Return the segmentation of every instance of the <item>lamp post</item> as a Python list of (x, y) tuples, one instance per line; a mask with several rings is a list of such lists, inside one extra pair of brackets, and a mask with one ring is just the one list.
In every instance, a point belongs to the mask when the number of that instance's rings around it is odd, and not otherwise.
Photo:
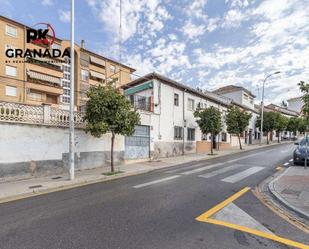
[(69, 126), (69, 176), (70, 180), (74, 180), (75, 167), (75, 163), (74, 156), (75, 158), (74, 130), (74, 70), (74, 62), (75, 64), (74, 57), (74, 0), (71, 0), (71, 38), (70, 57), (71, 71), (70, 75), (71, 79), (70, 86), (70, 95)]
[(263, 119), (264, 103), (264, 88), (266, 80), (270, 77), (276, 74), (282, 73), (279, 71), (277, 71), (273, 73), (266, 76), (264, 80), (263, 79), (262, 93), (261, 110), (261, 115), (260, 132), (260, 145), (262, 144), (263, 132)]

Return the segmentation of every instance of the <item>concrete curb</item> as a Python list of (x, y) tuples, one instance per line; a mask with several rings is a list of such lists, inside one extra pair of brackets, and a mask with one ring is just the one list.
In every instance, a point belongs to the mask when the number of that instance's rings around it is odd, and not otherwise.
[(133, 176), (150, 172), (160, 169), (170, 167), (175, 167), (175, 166), (190, 162), (196, 162), (203, 161), (230, 155), (240, 154), (246, 152), (257, 150), (268, 147), (284, 144), (291, 143), (290, 142), (283, 142), (279, 144), (275, 143), (276, 144), (263, 145), (259, 147), (252, 149), (247, 149), (233, 152), (233, 153), (221, 155), (216, 155), (212, 157), (208, 157), (206, 158), (181, 162), (174, 164), (167, 165), (150, 169), (143, 170), (139, 170), (134, 172), (126, 173), (118, 174), (120, 175), (108, 176), (100, 179), (88, 180), (83, 180), (79, 182), (67, 184), (60, 185), (55, 187), (51, 187), (47, 189), (41, 190), (35, 190), (34, 192), (28, 193), (18, 194), (7, 197), (0, 198), (0, 204), (19, 200), (55, 192), (67, 190), (75, 188), (89, 185), (104, 182), (115, 180), (130, 176)]
[(289, 168), (287, 169), (270, 182), (269, 181), (268, 187), (267, 185), (269, 191), (274, 198), (281, 203), (287, 208), (292, 211), (296, 213), (301, 217), (306, 219), (309, 220), (309, 214), (308, 214), (305, 212), (294, 206), (284, 199), (275, 189), (275, 182), (279, 180), (282, 177), (288, 172)]

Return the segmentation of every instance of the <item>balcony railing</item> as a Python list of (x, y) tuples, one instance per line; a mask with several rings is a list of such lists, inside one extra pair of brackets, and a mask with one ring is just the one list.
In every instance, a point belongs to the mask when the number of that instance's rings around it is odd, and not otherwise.
[[(4, 102), (0, 102), (0, 122), (22, 123), (33, 124), (37, 124), (54, 126), (63, 127), (69, 127), (69, 111), (53, 108), (49, 105), (43, 105), (39, 106), (14, 103)], [(85, 124), (83, 120), (83, 113), (79, 112), (74, 112), (74, 122), (76, 128), (84, 128)]]

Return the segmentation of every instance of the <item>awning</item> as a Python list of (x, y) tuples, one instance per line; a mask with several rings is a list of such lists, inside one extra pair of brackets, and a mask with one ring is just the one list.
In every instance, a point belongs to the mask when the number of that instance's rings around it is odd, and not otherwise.
[(134, 87), (128, 89), (124, 91), (124, 93), (126, 96), (134, 94), (141, 91), (153, 88), (153, 84), (152, 80), (150, 81), (149, 81), (143, 84), (138, 85)]
[(103, 79), (105, 79), (105, 75), (104, 74), (93, 71), (90, 70), (90, 74), (91, 76), (97, 78), (105, 80)]
[(105, 66), (105, 61), (96, 57), (92, 56), (90, 56), (90, 62), (103, 66)]
[(59, 78), (48, 75), (43, 74), (29, 70), (28, 69), (27, 74), (28, 76), (34, 79), (36, 79), (48, 82), (54, 83), (60, 85), (61, 85), (61, 79)]

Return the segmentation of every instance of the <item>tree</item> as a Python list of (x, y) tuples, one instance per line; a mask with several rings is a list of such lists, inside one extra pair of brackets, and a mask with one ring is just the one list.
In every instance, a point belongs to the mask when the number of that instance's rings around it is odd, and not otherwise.
[(212, 106), (211, 107), (203, 109), (198, 109), (194, 112), (194, 116), (197, 120), (196, 121), (200, 128), (203, 134), (206, 134), (211, 133), (211, 138), (212, 142), (210, 143), (211, 145), (211, 155), (213, 155), (213, 138), (220, 133), (222, 126), (221, 118), (221, 114), (219, 110)]
[(111, 134), (111, 172), (114, 172), (114, 158), (113, 154), (114, 150), (114, 142), (116, 134), (129, 136), (133, 134), (135, 126), (140, 122), (140, 118), (138, 113), (134, 111), (129, 100), (125, 96), (120, 93), (120, 91), (114, 88), (111, 83), (106, 86), (98, 86), (92, 87), (88, 90), (87, 95), (89, 99), (86, 105), (86, 112), (85, 116), (86, 126), (86, 132), (90, 132), (94, 137), (100, 137), (104, 134), (110, 132)]
[(239, 144), (241, 150), (242, 150), (242, 146), (240, 138), (240, 134), (243, 133), (249, 124), (250, 119), (252, 116), (252, 114), (242, 110), (239, 108), (234, 106), (230, 108), (229, 107), (226, 117), (227, 130), (230, 134), (234, 134), (238, 136)]
[(304, 118), (298, 118), (298, 130), (300, 133), (304, 133), (308, 131), (307, 122), (308, 121)]
[(281, 115), (283, 114), (277, 113), (276, 114), (276, 130), (278, 137), (278, 143), (280, 143), (280, 136), (281, 132), (285, 131), (287, 127), (289, 119), (285, 116)]
[(294, 136), (295, 135), (299, 127), (299, 119), (295, 117), (291, 117), (291, 119), (290, 117), (287, 125), (287, 129), (289, 132), (293, 132)]
[[(277, 114), (274, 112), (264, 112), (263, 119), (263, 132), (267, 132), (267, 144), (269, 144), (269, 132), (271, 132), (276, 129), (277, 123), (276, 125), (277, 119)], [(257, 127), (260, 127), (261, 121), (260, 117), (259, 119), (258, 117), (256, 124)]]
[(304, 115), (307, 119), (308, 121), (309, 115), (309, 83), (305, 83), (304, 81), (299, 81), (301, 82), (297, 84), (299, 85), (301, 91), (303, 94), (302, 101), (303, 99), (304, 104), (303, 109), (303, 113)]

